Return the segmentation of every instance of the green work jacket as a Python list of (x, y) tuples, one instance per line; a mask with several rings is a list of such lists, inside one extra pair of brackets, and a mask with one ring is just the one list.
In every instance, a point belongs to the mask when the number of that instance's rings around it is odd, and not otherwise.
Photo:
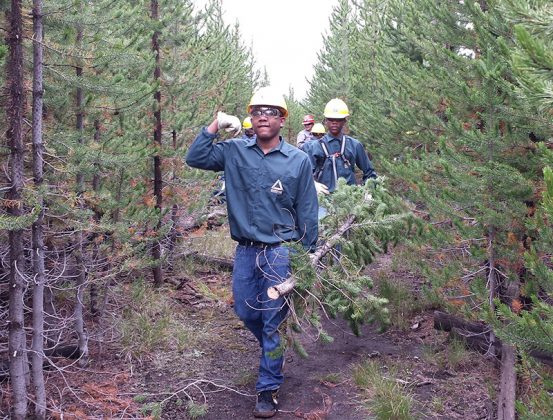
[[(357, 166), (362, 172), (362, 180), (363, 184), (368, 178), (376, 178), (377, 176), (372, 163), (368, 157), (363, 145), (357, 140), (349, 136), (342, 136), (336, 139), (328, 133), (323, 138), (305, 143), (303, 149), (308, 155), (312, 164), (316, 181), (325, 184), (332, 193), (336, 188), (338, 178), (344, 178), (349, 185), (356, 185), (355, 170)], [(326, 155), (323, 143), (330, 155)], [(344, 153), (341, 153), (343, 147)]]
[(255, 139), (233, 139), (220, 142), (212, 142), (218, 135), (210, 134), (204, 127), (192, 144), (186, 157), (186, 163), (191, 167), (215, 171), (225, 171), (227, 206), (231, 236), (236, 241), (254, 241), (269, 244), (275, 244), (281, 242), (300, 241), (307, 250), (315, 249), (318, 233), (318, 202), (312, 175), (312, 166), (306, 154), (288, 143), (281, 137), (279, 145), (266, 154), (259, 148)]

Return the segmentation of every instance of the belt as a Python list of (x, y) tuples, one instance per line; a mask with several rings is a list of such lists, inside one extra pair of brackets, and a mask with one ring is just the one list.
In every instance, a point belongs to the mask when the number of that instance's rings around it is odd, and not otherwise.
[(272, 248), (280, 246), (282, 244), (281, 242), (273, 243), (271, 244), (258, 241), (245, 240), (241, 240), (237, 242), (239, 243), (238, 244), (242, 246), (258, 248)]

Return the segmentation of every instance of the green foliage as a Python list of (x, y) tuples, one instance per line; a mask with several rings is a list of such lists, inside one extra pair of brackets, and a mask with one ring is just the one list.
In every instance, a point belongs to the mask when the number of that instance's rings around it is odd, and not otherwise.
[[(355, 334), (360, 334), (360, 326), (365, 323), (375, 323), (383, 330), (390, 322), (386, 299), (373, 295), (371, 291), (373, 284), (372, 279), (362, 273), (362, 268), (372, 260), (376, 254), (385, 250), (388, 245), (396, 243), (407, 235), (414, 220), (401, 201), (387, 192), (382, 178), (362, 186), (349, 186), (340, 180), (338, 189), (323, 202), (329, 213), (320, 224), (320, 240), (322, 245), (327, 241), (334, 244), (334, 250), (325, 257), (325, 261), (318, 268), (314, 268), (308, 255), (297, 246), (292, 254), (292, 272), (297, 282), (294, 291), (289, 299), (293, 318), (288, 324), (288, 339), (300, 354), (306, 355), (300, 343), (294, 338), (297, 331), (307, 330), (307, 326), (314, 328), (321, 342), (330, 342), (333, 338), (321, 327), (321, 316), (342, 317), (346, 320)], [(337, 240), (336, 234), (344, 224), (352, 222), (345, 235)]]
[(323, 49), (318, 56), (319, 60), (314, 67), (314, 78), (310, 82), (310, 88), (308, 92), (306, 109), (315, 116), (316, 120), (320, 121), (324, 118), (322, 114), (325, 104), (332, 98), (339, 97), (347, 102), (355, 97), (353, 93), (353, 69), (357, 52), (355, 41), (357, 35), (356, 24), (356, 14), (354, 8), (349, 0), (339, 0), (329, 19), (330, 33), (325, 37)]
[[(498, 315), (508, 322), (502, 337), (520, 343), (529, 339), (541, 348), (550, 345), (549, 306), (538, 302), (553, 291), (549, 269), (553, 234), (549, 227), (553, 208), (545, 194), (539, 211), (531, 218), (533, 208), (549, 178), (541, 175), (543, 167), (553, 167), (553, 158), (548, 146), (553, 136), (551, 109), (552, 97), (552, 69), (551, 3), (546, 1), (498, 0), (483, 2), (437, 2), (429, 0), (343, 1), (335, 7), (327, 37), (311, 85), (306, 108), (320, 108), (333, 96), (342, 96), (350, 106), (349, 128), (371, 152), (378, 170), (389, 178), (392, 190), (408, 200), (416, 213), (424, 215), (430, 226), (421, 228), (415, 242), (434, 246), (435, 250), (424, 252), (437, 258), (421, 258), (420, 269), (428, 281), (427, 296), (438, 305), (454, 308), (447, 303), (464, 285), (459, 280), (468, 272), (481, 273), (484, 266), (492, 259), (506, 278), (524, 282), (522, 293), (532, 298), (536, 316), (510, 314), (504, 306)], [(353, 238), (342, 246), (343, 252), (360, 264), (370, 262), (382, 244), (364, 236)], [(476, 275), (467, 281), (471, 296), (458, 310), (469, 317), (483, 316), (470, 308), (483, 307), (490, 296), (482, 275)], [(533, 321), (537, 327), (523, 336)], [(524, 265), (531, 275), (522, 275)], [(359, 247), (369, 250), (366, 254)]]
[[(520, 312), (521, 307), (514, 313), (505, 305), (499, 306), (499, 316), (503, 323), (496, 322), (497, 335), (505, 340), (515, 344), (521, 349), (528, 351), (536, 349), (548, 352), (553, 351), (553, 308), (547, 301), (551, 298), (553, 291), (553, 276), (551, 250), (553, 243), (553, 228), (551, 224), (553, 213), (553, 158), (545, 144), (540, 144), (538, 148), (541, 160), (544, 164), (541, 201), (533, 218), (529, 219), (525, 224), (533, 240), (526, 253), (524, 262), (529, 274), (525, 279), (523, 294), (531, 299), (531, 305)], [(503, 11), (515, 25), (515, 47), (512, 58), (515, 75), (520, 84), (517, 90), (518, 94), (525, 99), (538, 118), (542, 118), (547, 121), (546, 126), (551, 127), (553, 118), (550, 112), (553, 97), (551, 89), (553, 78), (551, 71), (553, 63), (551, 33), (548, 28), (553, 11), (549, 2), (535, 1), (530, 5), (517, 0), (507, 0), (503, 6)], [(535, 404), (547, 406), (548, 402), (538, 395)], [(552, 135), (551, 130), (539, 131), (536, 126), (536, 131), (545, 137)], [(522, 410), (523, 417), (534, 418), (530, 410)]]
[(352, 369), (353, 381), (362, 392), (365, 399), (365, 404), (371, 413), (375, 418), (384, 420), (391, 419), (406, 420), (415, 418), (412, 413), (412, 395), (406, 391), (405, 386), (395, 380), (393, 371), (388, 372), (384, 372), (377, 362), (369, 360), (353, 366)]
[(148, 396), (142, 395), (135, 395), (137, 396), (133, 397), (133, 401), (138, 403), (142, 403), (146, 401), (147, 397)]
[(8, 53), (8, 47), (5, 45), (0, 45), (0, 64), (3, 68), (4, 66), (5, 59)]
[(548, 418), (553, 410), (553, 399), (551, 392), (553, 389), (553, 379), (549, 370), (542, 365), (537, 364), (529, 357), (522, 356), (521, 362), (517, 370), (518, 378), (518, 382), (524, 385), (524, 393), (519, 393), (517, 396), (516, 406), (517, 414), (521, 419), (530, 420), (534, 420)]
[(463, 367), (470, 363), (471, 359), (471, 354), (467, 350), (464, 343), (457, 339), (453, 339), (448, 342), (447, 348), (447, 356), (448, 366), (454, 371)]
[(410, 321), (412, 317), (420, 308), (420, 304), (414, 296), (414, 292), (400, 282), (397, 282), (392, 279), (382, 278), (377, 281), (378, 287), (378, 292), (379, 296), (385, 299), (389, 302), (388, 307), (390, 315), (390, 323), (396, 328), (402, 330), (407, 330), (410, 326)]
[(304, 129), (302, 124), (303, 120), (303, 116), (308, 113), (298, 101), (295, 96), (294, 91), (291, 86), (287, 96), (286, 94), (285, 99), (288, 109), (289, 115), (286, 121), (286, 125), (283, 131), (284, 135), (288, 142), (294, 145), (296, 144), (297, 135), (300, 131)]
[[(195, 10), (195, 3), (188, 0), (159, 1), (159, 21), (152, 20), (147, 3), (123, 0), (119, 1), (101, 0), (90, 2), (67, 0), (44, 0), (44, 20), (43, 97), (44, 181), (40, 190), (31, 187), (32, 181), (30, 130), (26, 131), (25, 160), (22, 174), (26, 182), (23, 202), (16, 203), (5, 200), (0, 211), (1, 240), (7, 244), (7, 231), (24, 230), (26, 248), (30, 249), (30, 226), (37, 217), (44, 201), (45, 215), (45, 250), (54, 267), (73, 266), (74, 233), (82, 232), (84, 239), (83, 260), (86, 265), (87, 284), (115, 286), (127, 274), (166, 264), (174, 238), (178, 237), (169, 211), (175, 204), (179, 218), (186, 216), (186, 203), (193, 202), (199, 208), (206, 207), (209, 193), (199, 194), (213, 179), (213, 175), (200, 174), (186, 167), (183, 160), (187, 147), (201, 127), (207, 123), (219, 109), (242, 115), (252, 92), (263, 80), (250, 49), (244, 45), (239, 28), (226, 25), (222, 19), (221, 1), (211, 1), (201, 10)], [(171, 328), (170, 322), (164, 316), (155, 319), (132, 310), (126, 313), (126, 345), (133, 348), (135, 338), (148, 349)], [(24, 39), (26, 102), (24, 119), (31, 122), (30, 90), (32, 73), (32, 36)], [(158, 154), (162, 162), (163, 200), (160, 206), (153, 198), (153, 160)], [(153, 113), (160, 109), (163, 130), (161, 149), (153, 145)], [(152, 36), (158, 32), (161, 71), (158, 79), (154, 76), (155, 56), (152, 50)], [(60, 294), (58, 283), (65, 280), (66, 273), (49, 270), (49, 282)], [(4, 36), (0, 41), (0, 65), (4, 66), (8, 51)], [(162, 246), (162, 261), (151, 258), (152, 246), (158, 243)], [(0, 148), (7, 165), (11, 164), (8, 146), (4, 137)], [(7, 207), (20, 205), (24, 215), (16, 218), (8, 214)], [(25, 27), (32, 35), (31, 14), (26, 14)], [(7, 131), (4, 112), (0, 118), (0, 131)], [(0, 187), (6, 193), (12, 182), (5, 178)], [(25, 275), (33, 279), (32, 264), (27, 264)], [(182, 343), (176, 347), (186, 346), (186, 334), (177, 334)], [(159, 106), (153, 96), (157, 90), (162, 100)], [(82, 95), (82, 103), (77, 107), (76, 97)], [(2, 12), (3, 29), (8, 27)], [(6, 71), (0, 77), (3, 85)]]
[(121, 344), (125, 352), (134, 359), (141, 360), (152, 358), (158, 349), (164, 348), (177, 353), (191, 347), (197, 337), (190, 328), (186, 328), (186, 323), (175, 316), (170, 300), (162, 291), (154, 290), (141, 279), (133, 283), (130, 292), (130, 302), (123, 310), (122, 317), (119, 322), (119, 327), (121, 334)]
[(336, 385), (343, 381), (343, 377), (341, 373), (327, 373), (329, 374), (321, 375), (318, 380), (322, 383), (328, 383)]
[(192, 419), (196, 419), (200, 418), (204, 416), (208, 413), (208, 405), (206, 404), (200, 404), (196, 403), (193, 401), (189, 401), (187, 405), (187, 412), (188, 416)]
[(163, 409), (162, 408), (162, 404), (155, 402), (151, 403), (148, 403), (142, 406), (140, 410), (143, 414), (151, 417), (154, 419), (159, 419), (161, 418)]

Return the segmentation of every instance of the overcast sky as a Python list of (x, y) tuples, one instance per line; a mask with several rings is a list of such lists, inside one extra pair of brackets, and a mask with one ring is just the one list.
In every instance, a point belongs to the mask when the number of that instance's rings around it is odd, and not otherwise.
[(307, 78), (311, 78), (318, 51), (322, 48), (323, 34), (328, 33), (328, 22), (333, 6), (337, 4), (337, 0), (280, 0), (272, 1), (246, 0), (221, 0), (225, 11), (224, 18), (229, 25), (238, 20), (244, 41), (248, 45), (252, 45), (255, 58), (259, 68), (266, 67), (272, 85), (288, 94), (289, 85), (293, 87), (296, 98), (303, 99), (308, 88)]

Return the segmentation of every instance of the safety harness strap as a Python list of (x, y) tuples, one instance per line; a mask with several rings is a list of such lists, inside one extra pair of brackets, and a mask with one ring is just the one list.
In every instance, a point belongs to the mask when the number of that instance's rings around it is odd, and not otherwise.
[[(342, 135), (340, 151), (331, 155), (330, 154), (327, 146), (323, 139), (320, 139), (319, 142), (323, 151), (325, 155), (325, 161), (327, 158), (331, 158), (334, 178), (336, 183), (338, 178), (336, 164), (336, 158), (341, 158), (343, 161), (345, 166), (347, 167), (351, 166), (349, 160), (345, 157), (346, 137), (345, 135)], [(322, 168), (318, 175), (318, 179), (321, 176)], [(324, 167), (324, 161), (323, 164)]]

